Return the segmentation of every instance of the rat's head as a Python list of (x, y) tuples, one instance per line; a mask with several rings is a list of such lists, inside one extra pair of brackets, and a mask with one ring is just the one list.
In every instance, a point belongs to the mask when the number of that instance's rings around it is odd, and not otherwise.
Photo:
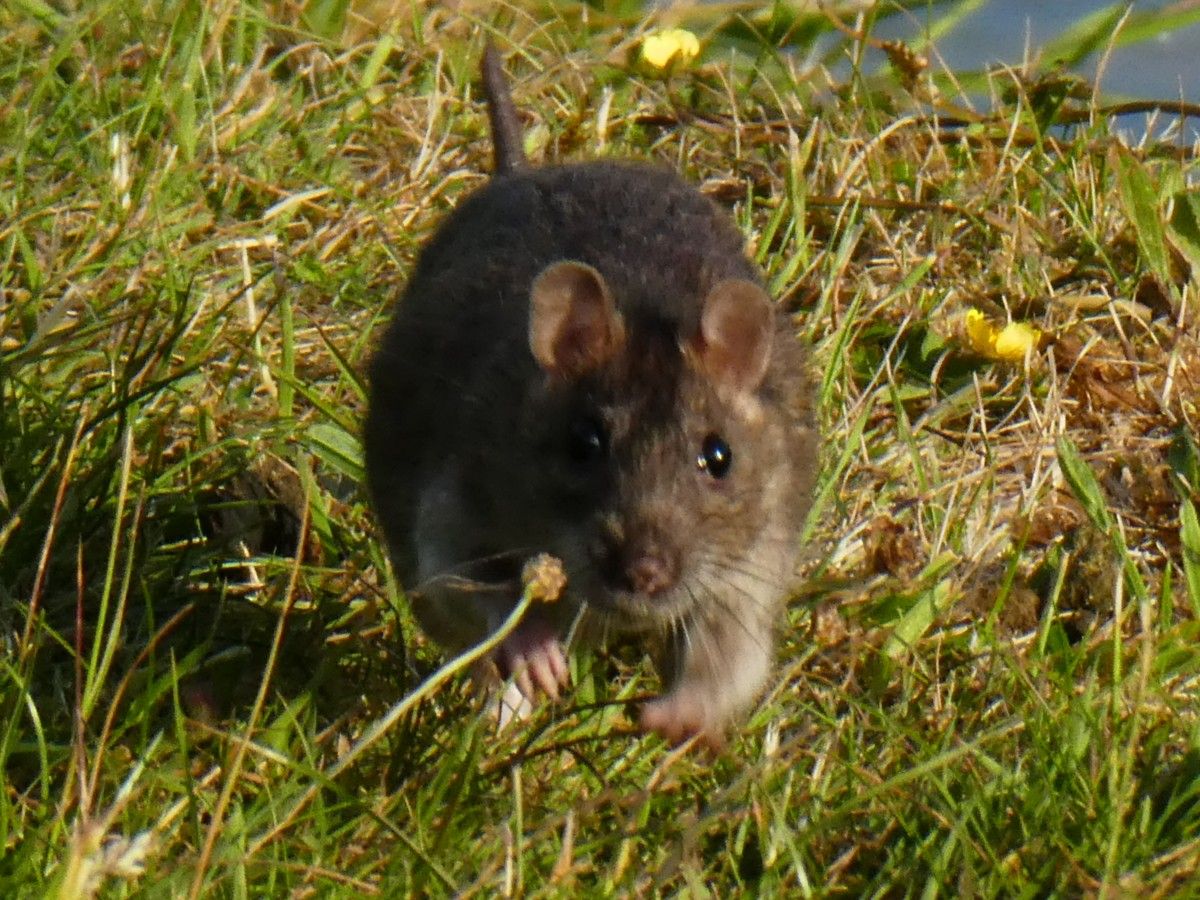
[(773, 305), (760, 285), (745, 279), (718, 280), (705, 291), (695, 321), (681, 323), (623, 315), (601, 273), (583, 262), (561, 261), (548, 266), (532, 284), (528, 344), (544, 378), (530, 406), (524, 430), (532, 439), (531, 459), (554, 528), (539, 539), (565, 561), (572, 593), (601, 615), (626, 628), (665, 627), (694, 616), (738, 614), (772, 603), (780, 594), (794, 558), (797, 526), (805, 510), (807, 476), (797, 476), (812, 460), (796, 458), (805, 425), (789, 409), (773, 370), (798, 363), (781, 345)]

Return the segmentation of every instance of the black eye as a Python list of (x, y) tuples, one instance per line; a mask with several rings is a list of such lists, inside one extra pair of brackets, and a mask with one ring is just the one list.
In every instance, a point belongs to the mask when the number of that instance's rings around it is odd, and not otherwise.
[(566, 453), (572, 461), (579, 464), (585, 464), (595, 462), (605, 455), (607, 448), (607, 440), (602, 423), (594, 416), (579, 416), (574, 419), (569, 426), (566, 438)]
[(700, 452), (697, 457), (697, 464), (700, 469), (705, 471), (714, 478), (721, 479), (728, 473), (733, 459), (732, 450), (724, 439), (716, 434), (709, 434), (703, 441)]

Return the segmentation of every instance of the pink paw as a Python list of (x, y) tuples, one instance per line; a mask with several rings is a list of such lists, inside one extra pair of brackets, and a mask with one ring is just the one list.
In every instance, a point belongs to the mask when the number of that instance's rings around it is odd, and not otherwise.
[(673, 745), (678, 745), (693, 737), (697, 737), (700, 743), (715, 751), (721, 750), (726, 744), (724, 722), (704, 699), (687, 692), (676, 691), (647, 703), (642, 707), (639, 718), (639, 725), (643, 730), (656, 733)]
[(523, 696), (532, 701), (539, 690), (553, 700), (558, 698), (560, 688), (569, 684), (569, 672), (564, 652), (556, 630), (546, 623), (537, 619), (526, 619), (502, 643), (497, 653), (497, 662), (504, 678), (512, 677)]

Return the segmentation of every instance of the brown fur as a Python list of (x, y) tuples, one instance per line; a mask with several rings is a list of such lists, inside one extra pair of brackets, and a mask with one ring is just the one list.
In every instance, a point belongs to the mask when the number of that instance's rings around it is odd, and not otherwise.
[[(516, 591), (467, 591), (438, 577), (486, 559), (520, 561), (536, 552), (552, 552), (565, 562), (569, 594), (501, 651), (500, 662), (520, 675), (522, 687), (556, 693), (562, 669), (556, 638), (581, 608), (594, 634), (626, 630), (661, 638), (668, 693), (643, 710), (643, 724), (675, 741), (697, 733), (716, 743), (725, 726), (755, 699), (770, 669), (775, 624), (791, 581), (816, 467), (816, 427), (805, 355), (783, 313), (774, 313), (774, 332), (765, 343), (751, 321), (727, 325), (730, 344), (704, 366), (700, 324), (713, 287), (726, 281), (748, 303), (762, 297), (761, 276), (743, 254), (740, 236), (726, 216), (673, 173), (640, 163), (594, 162), (504, 173), (463, 201), (426, 246), (371, 365), (371, 402), (364, 435), (371, 496), (399, 575), (408, 588), (426, 584), (414, 610), (433, 638), (453, 648), (479, 640), (512, 608)], [(609, 328), (595, 326), (595, 304), (580, 303), (580, 325), (564, 346), (585, 362), (558, 370), (554, 346), (563, 323), (557, 318), (540, 330), (530, 295), (538, 275), (567, 261), (584, 264), (611, 300)], [(707, 437), (721, 435), (734, 455), (729, 473), (719, 480), (696, 463)], [(581, 430), (603, 436), (603, 455), (585, 464), (574, 459), (571, 440)], [(745, 355), (769, 347), (765, 366)], [(559, 317), (564, 306), (556, 299), (545, 307)], [(587, 277), (577, 281), (596, 296)]]

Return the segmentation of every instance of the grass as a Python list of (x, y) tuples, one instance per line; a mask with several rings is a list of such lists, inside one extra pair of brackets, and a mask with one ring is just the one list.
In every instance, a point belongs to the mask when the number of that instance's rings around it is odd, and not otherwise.
[[(1200, 524), (1200, 452), (1200, 199), (1195, 149), (1182, 138), (1129, 143), (1115, 135), (1103, 100), (1034, 60), (1025, 70), (953, 74), (909, 65), (917, 50), (891, 47), (896, 69), (863, 62), (841, 81), (823, 67), (874, 53), (866, 21), (715, 4), (683, 20), (708, 41), (704, 59), (663, 79), (628, 64), (645, 24), (635, 4), (428, 8), (417, 4), (118, 2), (52, 5), (22, 0), (0, 11), (0, 758), (0, 880), (6, 896), (670, 893), (923, 896), (1168, 895), (1191, 889), (1200, 866)], [(371, 338), (438, 217), (484, 177), (489, 151), (474, 71), (483, 33), (503, 35), (535, 159), (630, 155), (674, 164), (730, 209), (817, 359), (826, 442), (804, 586), (792, 604), (773, 688), (726, 755), (713, 760), (634, 733), (623, 705), (655, 688), (645, 661), (617, 650), (574, 659), (574, 693), (497, 735), (461, 676), (418, 633), (391, 581), (364, 502), (357, 438)], [(967, 309), (1035, 325), (1045, 337), (1016, 362), (971, 350), (962, 326)], [(1119, 15), (1080, 21), (1072, 48), (1104, 52)], [(1153, 38), (1154, 23), (1138, 12), (1114, 40)], [(952, 26), (962, 4), (932, 4), (931, 34)]]

